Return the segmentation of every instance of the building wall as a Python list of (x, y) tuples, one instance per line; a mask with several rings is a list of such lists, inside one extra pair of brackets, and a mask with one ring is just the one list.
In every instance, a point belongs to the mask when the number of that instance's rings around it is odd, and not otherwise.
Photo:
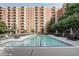
[(30, 31), (34, 30), (34, 7), (27, 7), (26, 10), (26, 24), (27, 28), (26, 26), (27, 32), (32, 32)]

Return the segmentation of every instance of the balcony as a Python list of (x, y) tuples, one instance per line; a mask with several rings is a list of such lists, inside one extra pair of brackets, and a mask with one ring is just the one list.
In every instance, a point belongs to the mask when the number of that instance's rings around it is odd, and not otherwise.
[(24, 7), (22, 6), (20, 10), (23, 11), (24, 11)]
[(35, 11), (38, 11), (38, 8), (35, 8)]
[(35, 24), (37, 25), (39, 23), (36, 22)]
[(35, 20), (35, 22), (38, 22), (38, 20)]
[(35, 9), (39, 8), (37, 7), (36, 5)]
[(24, 19), (24, 17), (21, 17), (21, 19)]
[(0, 12), (1, 15), (3, 13), (1, 12)]
[(21, 15), (19, 15), (23, 17), (25, 15), (23, 14)]
[(44, 17), (40, 17), (40, 19), (44, 19)]
[(40, 27), (43, 28), (45, 26), (41, 25)]
[(0, 11), (3, 11), (1, 8)]
[(24, 9), (24, 6), (20, 7), (23, 9)]
[(24, 22), (21, 22), (21, 25), (24, 25)]
[(21, 22), (24, 22), (24, 20), (21, 20)]
[(39, 26), (36, 25), (35, 27), (37, 28)]
[(20, 9), (20, 11), (24, 11), (24, 9)]
[(40, 16), (44, 16), (45, 15), (41, 13)]
[(15, 10), (13, 13), (14, 14), (16, 14)]
[(1, 10), (3, 8), (1, 7), (0, 7)]
[(10, 22), (10, 20), (7, 21)]
[(51, 15), (54, 16), (55, 16), (55, 14)]
[(12, 13), (8, 11), (8, 14), (10, 14)]
[(16, 20), (13, 20), (13, 22), (16, 22)]
[(19, 12), (22, 14), (24, 14), (24, 11)]
[(8, 29), (9, 28), (12, 26), (8, 25)]
[(16, 17), (16, 13), (15, 15), (12, 16), (15, 17)]
[(11, 19), (9, 16), (8, 19)]
[(0, 19), (4, 19), (2, 18), (0, 17)]
[(0, 14), (0, 18), (1, 17), (4, 15)]
[(10, 26), (10, 23), (8, 23), (8, 26)]
[(39, 13), (37, 12), (36, 10), (35, 14)]
[(7, 18), (10, 18), (11, 16), (9, 14)]
[(35, 28), (36, 32), (38, 29), (39, 28)]
[(16, 17), (12, 18), (15, 19), (16, 19)]
[(55, 13), (54, 9), (52, 12), (53, 13)]
[(38, 19), (38, 17), (35, 17), (35, 19)]
[(12, 7), (15, 9), (16, 9), (16, 7)]
[(39, 23), (43, 25), (45, 23)]
[(24, 28), (19, 29), (22, 30), (24, 30)]

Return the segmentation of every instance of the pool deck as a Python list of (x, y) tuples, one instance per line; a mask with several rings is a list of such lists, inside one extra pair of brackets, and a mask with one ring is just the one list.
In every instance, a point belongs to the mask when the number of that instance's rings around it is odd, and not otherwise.
[(79, 56), (79, 41), (75, 41), (67, 40), (67, 38), (54, 36), (52, 35), (48, 35), (50, 36), (57, 39), (72, 45), (74, 46), (68, 47), (13, 47), (15, 48), (7, 47), (0, 47), (0, 56)]
[(21, 36), (21, 37), (17, 39), (13, 38), (2, 40), (0, 40), (0, 44), (3, 44), (10, 41), (21, 41), (27, 38), (32, 36), (33, 35), (30, 35), (26, 36)]
[(79, 48), (78, 47), (74, 48), (75, 47), (70, 48), (72, 47), (63, 48), (49, 47), (25, 47), (11, 48), (6, 48), (2, 47), (4, 48), (0, 47), (0, 56), (79, 56)]

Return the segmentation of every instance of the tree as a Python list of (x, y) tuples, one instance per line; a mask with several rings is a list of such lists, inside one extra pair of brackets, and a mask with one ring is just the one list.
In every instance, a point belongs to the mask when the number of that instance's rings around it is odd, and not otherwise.
[(73, 32), (76, 28), (76, 31), (79, 27), (79, 3), (68, 3), (65, 5), (65, 9), (63, 10), (65, 10), (63, 15), (62, 15), (60, 19), (62, 19), (60, 21), (55, 24), (52, 24), (51, 29), (52, 31), (57, 30), (62, 33), (63, 33), (68, 30), (71, 30), (69, 31), (73, 33)]
[(7, 27), (4, 21), (0, 21), (0, 34), (4, 33), (4, 32)]
[(76, 14), (74, 13), (79, 13), (79, 3), (67, 3), (65, 7), (66, 7), (65, 10), (65, 11), (62, 17), (61, 18), (62, 20), (66, 18), (71, 15)]
[(69, 16), (66, 18), (62, 20), (57, 23), (53, 24), (51, 28), (52, 28), (52, 31), (57, 30), (62, 33), (63, 33), (69, 29), (71, 29), (72, 27), (73, 32), (76, 28), (76, 31), (79, 27), (79, 14), (75, 14), (71, 16)]
[(48, 22), (46, 26), (46, 30), (49, 34), (51, 32), (51, 28), (52, 24), (56, 23), (55, 22), (55, 19), (53, 18), (51, 18), (49, 22)]

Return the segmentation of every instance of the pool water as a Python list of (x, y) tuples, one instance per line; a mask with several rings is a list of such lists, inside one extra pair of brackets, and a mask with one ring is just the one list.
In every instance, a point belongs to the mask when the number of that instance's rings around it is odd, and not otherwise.
[(64, 42), (58, 40), (54, 38), (50, 37), (46, 35), (34, 35), (32, 36), (27, 38), (22, 41), (17, 41), (19, 42), (15, 41), (11, 41), (4, 44), (1, 46), (12, 47), (66, 47), (71, 46), (71, 45)]

